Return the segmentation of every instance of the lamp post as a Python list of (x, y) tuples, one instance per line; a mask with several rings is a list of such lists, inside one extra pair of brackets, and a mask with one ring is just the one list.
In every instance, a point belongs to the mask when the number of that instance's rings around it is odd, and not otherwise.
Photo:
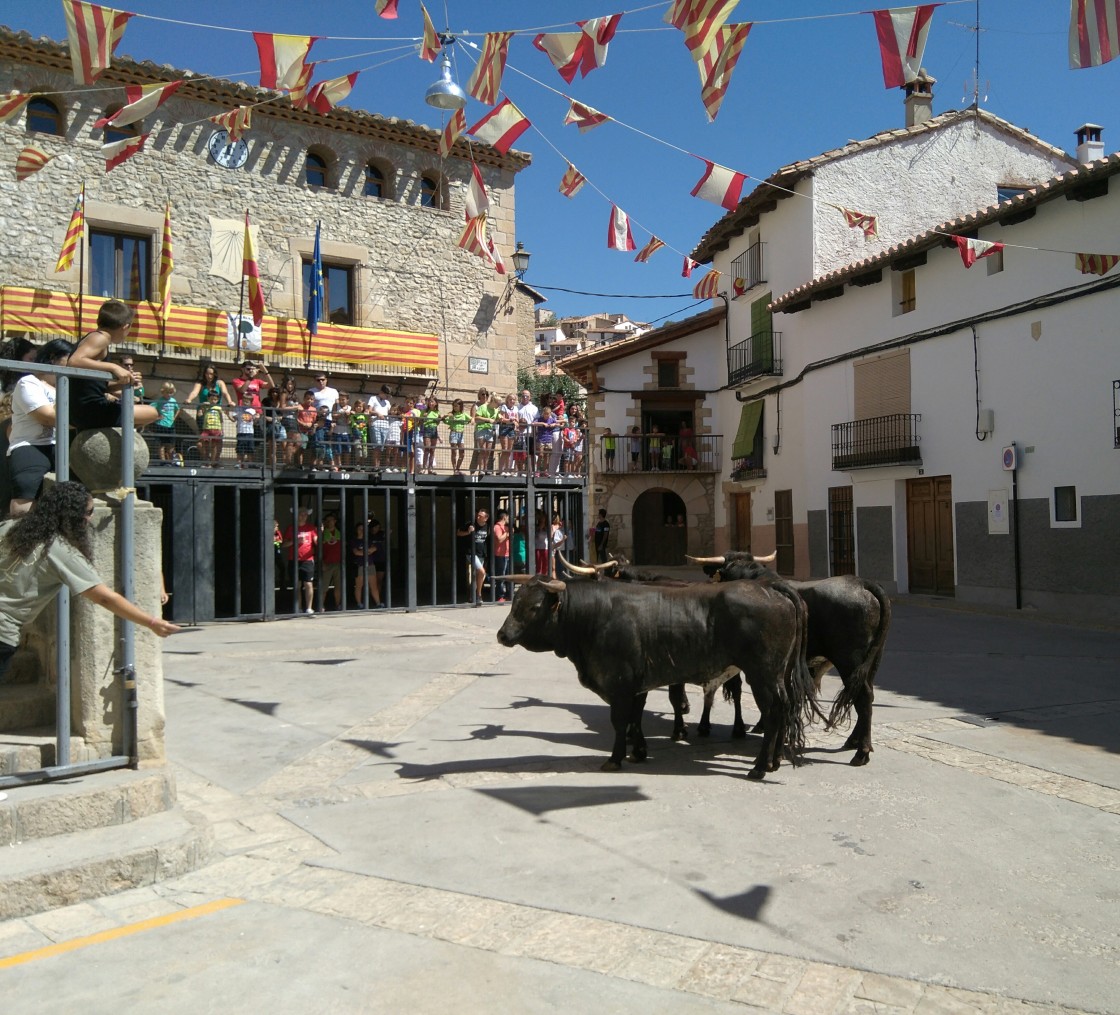
[(512, 255), (512, 261), (516, 278), (520, 281), (527, 272), (532, 254), (525, 249), (523, 244), (519, 240)]
[(461, 109), (466, 105), (467, 97), (463, 90), (452, 78), (450, 59), (446, 51), (456, 41), (453, 35), (440, 35), (440, 42), (445, 47), (440, 69), (441, 73), (440, 79), (428, 88), (423, 101), (434, 107), (451, 111)]

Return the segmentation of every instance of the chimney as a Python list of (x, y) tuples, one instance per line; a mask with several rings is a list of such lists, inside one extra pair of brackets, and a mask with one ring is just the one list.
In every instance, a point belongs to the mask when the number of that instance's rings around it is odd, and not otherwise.
[(923, 67), (919, 69), (915, 81), (905, 85), (905, 98), (906, 124), (907, 128), (916, 126), (932, 118), (933, 85), (937, 82)]
[(1085, 123), (1075, 131), (1077, 139), (1076, 157), (1080, 163), (1086, 164), (1104, 157), (1104, 148), (1101, 135), (1103, 128), (1098, 125)]

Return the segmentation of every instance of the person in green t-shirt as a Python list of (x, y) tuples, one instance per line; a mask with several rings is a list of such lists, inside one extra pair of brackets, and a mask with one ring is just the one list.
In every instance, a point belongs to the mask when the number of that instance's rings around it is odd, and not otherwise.
[(477, 403), (473, 406), (471, 415), (475, 426), (474, 448), (470, 468), (471, 475), (477, 473), (484, 475), (493, 471), (493, 452), (495, 436), (495, 428), (500, 400), (483, 387), (479, 389)]
[(80, 483), (68, 481), (56, 485), (41, 495), (22, 518), (0, 524), (0, 683), (4, 682), (11, 658), (15, 654), (23, 628), (53, 600), (64, 585), (75, 595), (81, 595), (124, 619), (147, 628), (162, 638), (181, 630), (178, 626), (149, 614), (105, 585), (92, 567), (89, 522), (94, 510), (94, 502), (88, 490)]
[(367, 460), (367, 453), (370, 419), (366, 404), (360, 397), (355, 403), (352, 411), (349, 415), (349, 425), (351, 436), (352, 452), (356, 466), (360, 467), (364, 466)]
[(434, 465), (436, 448), (439, 442), (439, 425), (443, 418), (440, 412), (438, 399), (434, 394), (427, 398), (426, 407), (419, 412), (419, 421), (423, 442), (423, 462), (421, 471), (429, 475), (435, 475)]
[(451, 462), (454, 475), (462, 475), (462, 466), (465, 450), (463, 443), (465, 429), (472, 419), (471, 414), (466, 413), (463, 399), (455, 399), (452, 404), (452, 412), (442, 417), (442, 421), (446, 422), (449, 426), (449, 441), (451, 448)]

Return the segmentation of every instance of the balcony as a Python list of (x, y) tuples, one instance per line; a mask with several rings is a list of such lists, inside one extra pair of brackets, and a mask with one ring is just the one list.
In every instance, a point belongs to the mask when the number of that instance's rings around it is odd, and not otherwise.
[(736, 294), (740, 295), (767, 281), (763, 266), (763, 245), (760, 241), (750, 246), (747, 250), (732, 261), (732, 278), (741, 284), (736, 287)]
[(595, 445), (595, 466), (597, 474), (682, 473), (717, 473), (721, 470), (722, 435), (696, 435), (683, 440), (675, 435), (620, 434), (610, 437), (598, 436)]
[(769, 330), (756, 333), (749, 338), (728, 348), (728, 384), (733, 385), (741, 384), (753, 378), (761, 376), (780, 376), (782, 372), (781, 345), (781, 333)]
[(851, 421), (832, 425), (832, 468), (837, 471), (900, 465), (921, 465), (918, 429), (922, 414), (893, 414), (868, 419)]

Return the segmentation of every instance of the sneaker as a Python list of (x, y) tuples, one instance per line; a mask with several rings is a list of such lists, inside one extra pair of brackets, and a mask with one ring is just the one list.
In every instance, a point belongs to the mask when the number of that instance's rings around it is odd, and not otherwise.
[(503, 596), (502, 596), (498, 598), (497, 602), (500, 603), (505, 603), (507, 599)]
[(314, 616), (314, 610), (309, 607), (305, 610), (305, 614), (309, 616)]

